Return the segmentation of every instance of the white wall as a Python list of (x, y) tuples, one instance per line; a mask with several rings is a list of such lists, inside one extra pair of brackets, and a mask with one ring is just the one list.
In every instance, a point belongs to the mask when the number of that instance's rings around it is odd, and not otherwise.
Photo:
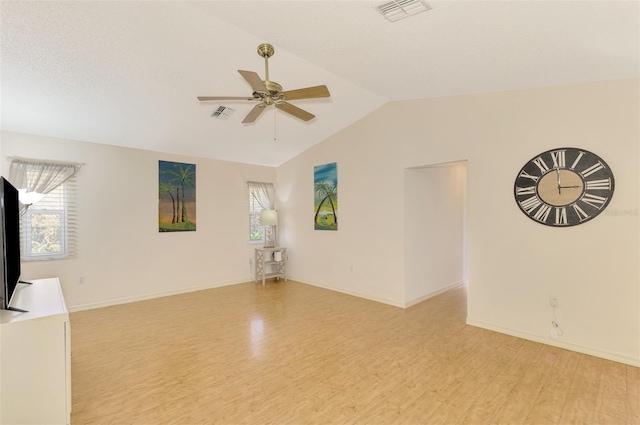
[[(181, 156), (82, 142), (64, 140), (7, 132), (2, 133), (2, 154), (6, 157), (21, 157), (85, 163), (78, 174), (79, 252), (75, 258), (67, 260), (22, 262), (23, 280), (60, 276), (67, 305), (73, 310), (234, 283), (249, 281), (251, 277), (249, 265), (253, 246), (248, 241), (247, 180), (275, 182), (276, 168)], [(158, 159), (196, 164), (197, 206), (197, 230), (193, 232), (158, 233)], [(85, 285), (77, 284), (79, 274), (85, 275)], [(8, 173), (8, 162), (2, 168)]]
[[(298, 280), (398, 305), (404, 305), (405, 168), (468, 159), (467, 235), (468, 239), (468, 323), (640, 366), (640, 243), (639, 194), (640, 94), (639, 80), (630, 80), (407, 101), (392, 102), (278, 168), (280, 211), (283, 217), (282, 242), (290, 247), (290, 273)], [(541, 226), (523, 215), (513, 200), (513, 186), (516, 175), (524, 163), (538, 153), (560, 146), (581, 147), (602, 156), (613, 169), (617, 189), (605, 214), (582, 225), (560, 229)], [(338, 162), (340, 229), (336, 232), (313, 231), (313, 165)], [(551, 313), (547, 296), (559, 296), (558, 321), (565, 331), (562, 339), (549, 339)]]
[[(386, 127), (362, 125), (366, 118), (278, 168), (278, 197), (281, 245), (288, 246), (288, 272), (296, 280), (399, 306), (404, 306), (404, 202), (403, 191), (405, 167), (396, 153), (392, 143), (369, 143), (365, 142), (380, 136), (375, 132), (386, 131)], [(313, 166), (337, 161), (339, 231), (314, 231)]]
[(466, 161), (425, 167), (409, 168), (405, 172), (405, 304), (409, 306), (464, 283), (466, 279), (465, 236), (466, 186)]

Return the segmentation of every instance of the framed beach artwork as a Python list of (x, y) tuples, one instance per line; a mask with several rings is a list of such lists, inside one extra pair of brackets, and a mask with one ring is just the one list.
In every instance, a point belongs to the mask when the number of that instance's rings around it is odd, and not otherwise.
[(196, 165), (184, 163), (165, 161), (159, 160), (159, 232), (196, 231)]
[(319, 165), (314, 167), (314, 230), (329, 230), (338, 231), (338, 198), (337, 163), (328, 163), (330, 164)]

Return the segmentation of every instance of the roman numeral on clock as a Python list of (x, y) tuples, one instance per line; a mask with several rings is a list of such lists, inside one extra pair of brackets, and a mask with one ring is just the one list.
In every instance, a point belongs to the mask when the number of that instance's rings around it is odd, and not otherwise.
[(533, 160), (533, 163), (538, 166), (542, 173), (543, 174), (549, 171), (549, 167), (547, 165), (541, 157), (538, 157)]
[(568, 224), (566, 207), (555, 207), (555, 225), (564, 225)]
[(525, 212), (529, 214), (534, 210), (540, 205), (542, 204), (541, 200), (536, 196), (531, 196), (533, 197), (528, 198), (525, 200), (520, 202), (520, 204), (522, 208)]
[(552, 151), (551, 154), (552, 159), (553, 163), (553, 168), (565, 168), (566, 164), (566, 151), (564, 150), (561, 150), (557, 151)]
[(537, 220), (542, 222), (546, 222), (552, 208), (551, 206), (546, 204), (542, 203), (540, 207), (533, 216), (533, 218)]
[(600, 170), (604, 168), (604, 165), (599, 162), (579, 173), (585, 178)]
[(611, 180), (612, 179), (608, 178), (607, 179), (603, 179), (597, 180), (586, 181), (586, 190), (611, 190)]
[(590, 205), (596, 208), (601, 209), (607, 200), (607, 198), (595, 195), (589, 193), (585, 193), (581, 199), (581, 201)]
[(590, 216), (576, 204), (575, 203), (571, 205), (578, 217), (581, 222), (589, 218)]
[(573, 163), (572, 164), (570, 168), (570, 169), (574, 170), (577, 165), (583, 156), (584, 156), (585, 152), (580, 151), (577, 157)]
[(536, 190), (535, 186), (530, 186), (528, 187), (516, 187), (516, 194), (517, 196), (528, 195), (534, 195), (536, 194)]
[(528, 174), (526, 171), (522, 170), (520, 174), (519, 173), (519, 177), (527, 178), (532, 180), (535, 182), (537, 182), (539, 178), (538, 176)]

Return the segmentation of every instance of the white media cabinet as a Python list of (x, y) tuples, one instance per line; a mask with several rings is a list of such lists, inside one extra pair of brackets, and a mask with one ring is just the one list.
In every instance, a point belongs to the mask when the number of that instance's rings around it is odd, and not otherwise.
[(23, 313), (0, 309), (0, 424), (6, 425), (21, 424), (70, 424), (71, 402), (71, 364), (69, 316), (63, 296), (58, 278), (32, 280), (32, 285), (18, 284), (11, 305), (29, 312)]

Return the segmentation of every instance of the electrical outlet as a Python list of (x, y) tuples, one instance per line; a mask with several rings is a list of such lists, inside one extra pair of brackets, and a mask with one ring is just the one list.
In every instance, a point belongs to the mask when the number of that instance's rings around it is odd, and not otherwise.
[(550, 337), (554, 339), (557, 339), (558, 337), (558, 331), (554, 329), (552, 330), (550, 330)]
[(78, 284), (84, 284), (85, 282), (85, 280), (84, 275), (78, 275)]
[(550, 295), (549, 298), (549, 305), (552, 307), (558, 307), (559, 303), (559, 301), (558, 297), (554, 295)]

